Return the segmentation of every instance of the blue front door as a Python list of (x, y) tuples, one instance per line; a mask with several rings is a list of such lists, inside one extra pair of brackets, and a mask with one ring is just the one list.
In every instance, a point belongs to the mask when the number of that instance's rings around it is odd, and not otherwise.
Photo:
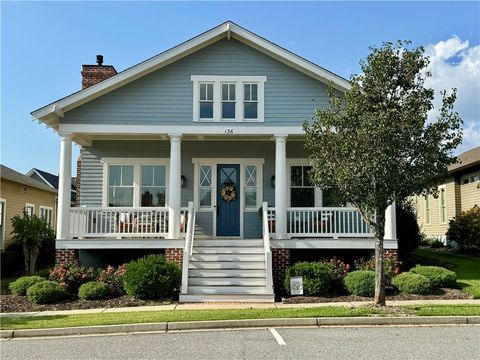
[(240, 236), (240, 165), (229, 165), (219, 164), (217, 167), (217, 236)]

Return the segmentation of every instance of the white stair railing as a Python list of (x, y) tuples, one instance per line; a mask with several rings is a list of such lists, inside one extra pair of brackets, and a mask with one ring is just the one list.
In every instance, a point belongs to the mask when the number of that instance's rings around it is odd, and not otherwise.
[(266, 290), (267, 294), (274, 294), (273, 282), (273, 278), (272, 257), (270, 243), (269, 219), (268, 206), (268, 202), (263, 202), (263, 207), (262, 211), (263, 215), (263, 236), (265, 257), (266, 275)]
[(187, 222), (185, 237), (185, 242), (183, 254), (182, 273), (182, 279), (181, 294), (187, 294), (188, 288), (188, 280), (189, 260), (193, 250), (193, 243), (195, 224), (195, 219), (196, 215), (192, 200), (188, 203)]

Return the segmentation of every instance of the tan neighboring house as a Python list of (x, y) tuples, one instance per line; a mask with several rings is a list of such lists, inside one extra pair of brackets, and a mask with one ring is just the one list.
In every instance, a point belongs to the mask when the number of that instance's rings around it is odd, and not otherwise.
[(444, 183), (438, 186), (439, 193), (437, 199), (430, 195), (426, 197), (416, 197), (414, 200), (416, 203), (418, 222), (424, 234), (430, 238), (437, 238), (445, 242), (448, 228), (450, 220), (463, 211), (473, 208), (475, 206), (480, 206), (480, 146), (463, 153), (459, 155), (457, 163), (449, 167), (449, 176)]
[(0, 165), (0, 248), (5, 249), (11, 244), (12, 240), (11, 231), (12, 231), (11, 220), (16, 214), (21, 214), (24, 208), (29, 213), (45, 218), (51, 227), (55, 229), (56, 222), (57, 194), (57, 190), (45, 184), (31, 178), (3, 165)]

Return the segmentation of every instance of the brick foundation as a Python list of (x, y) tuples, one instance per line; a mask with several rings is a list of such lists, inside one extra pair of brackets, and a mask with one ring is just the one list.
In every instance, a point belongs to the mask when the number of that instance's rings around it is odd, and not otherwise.
[(182, 268), (183, 260), (183, 249), (179, 248), (168, 248), (170, 249), (165, 249), (165, 259), (168, 261), (172, 261), (176, 263)]
[(282, 292), (286, 269), (290, 266), (290, 249), (272, 249), (272, 257), (273, 277), (275, 293), (280, 293)]
[(78, 260), (78, 250), (76, 249), (56, 249), (55, 256), (55, 262), (56, 264), (77, 262)]
[(385, 249), (384, 252), (384, 258), (394, 258), (397, 263), (398, 261), (398, 250), (396, 249)]

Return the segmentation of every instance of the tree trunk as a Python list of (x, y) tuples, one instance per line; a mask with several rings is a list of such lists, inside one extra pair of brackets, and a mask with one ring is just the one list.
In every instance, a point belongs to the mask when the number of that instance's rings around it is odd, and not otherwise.
[(385, 306), (386, 302), (385, 295), (385, 287), (384, 264), (384, 232), (385, 218), (384, 211), (377, 211), (377, 227), (376, 231), (375, 254), (375, 291), (374, 300), (375, 304), (381, 306)]

